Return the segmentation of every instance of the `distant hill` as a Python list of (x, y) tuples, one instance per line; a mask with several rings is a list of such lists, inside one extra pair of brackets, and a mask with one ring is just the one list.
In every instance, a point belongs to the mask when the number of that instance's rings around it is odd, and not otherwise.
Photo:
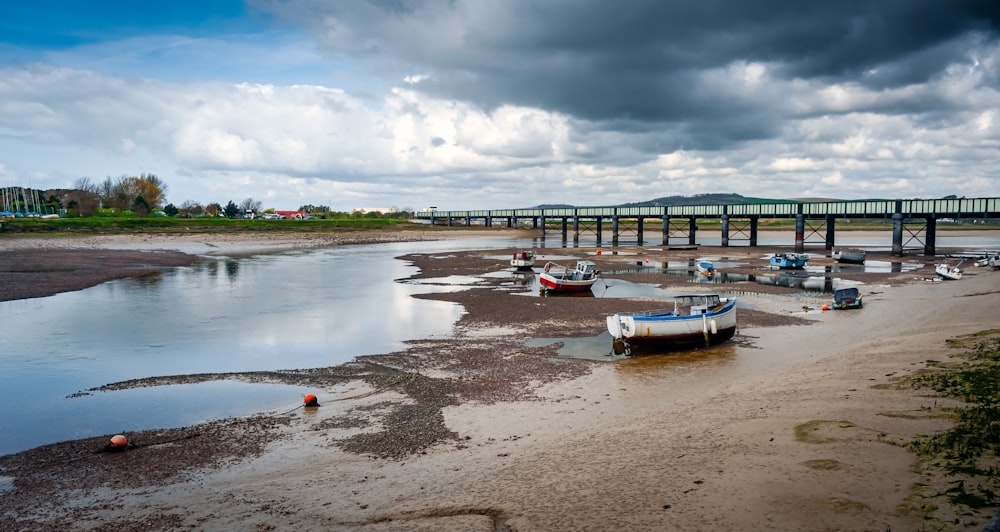
[[(790, 198), (781, 199), (748, 197), (733, 193), (707, 193), (690, 196), (668, 196), (640, 202), (611, 205), (584, 205), (588, 207), (654, 207), (692, 205), (743, 204), (782, 203), (810, 203), (846, 201), (839, 198), (828, 198), (812, 197)], [(580, 206), (568, 204), (540, 204), (529, 209), (572, 209)], [(883, 198), (854, 199), (853, 201), (888, 201)], [(959, 199), (957, 195), (949, 195), (939, 199)]]
[[(690, 196), (670, 196), (639, 202), (615, 205), (621, 207), (654, 207), (688, 205), (744, 204), (777, 203), (792, 203), (811, 200), (792, 200), (746, 197), (739, 194), (729, 193), (709, 193)], [(574, 208), (574, 205), (562, 204), (542, 204), (531, 208), (538, 209), (565, 209)]]

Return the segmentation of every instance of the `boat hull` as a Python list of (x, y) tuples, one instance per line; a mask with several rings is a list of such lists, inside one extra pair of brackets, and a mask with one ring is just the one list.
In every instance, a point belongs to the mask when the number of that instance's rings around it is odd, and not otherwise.
[(833, 257), (838, 263), (857, 264), (864, 264), (866, 259), (866, 251), (839, 251), (833, 253)]
[(938, 276), (945, 280), (960, 280), (962, 277), (962, 271), (958, 268), (951, 268), (944, 264), (941, 264), (936, 267), (935, 271)]
[(808, 256), (801, 254), (777, 254), (770, 259), (770, 265), (783, 269), (802, 269), (808, 261)]
[(720, 309), (699, 315), (676, 315), (672, 312), (622, 313), (607, 317), (607, 328), (614, 339), (629, 344), (654, 342), (658, 344), (679, 346), (694, 345), (709, 345), (726, 341), (736, 333), (736, 299), (729, 299)]
[(580, 280), (564, 279), (546, 272), (541, 274), (539, 278), (539, 282), (543, 289), (554, 291), (562, 291), (569, 292), (589, 290), (596, 282), (597, 278), (593, 278), (584, 280)]

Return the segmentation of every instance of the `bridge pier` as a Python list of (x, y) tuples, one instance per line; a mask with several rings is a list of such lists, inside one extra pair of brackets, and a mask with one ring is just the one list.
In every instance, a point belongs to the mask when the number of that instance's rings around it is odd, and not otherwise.
[(561, 234), (563, 241), (567, 241), (568, 229), (568, 217), (561, 217)]
[(619, 238), (619, 215), (612, 215), (612, 245), (617, 245)]
[(597, 220), (596, 231), (596, 240), (599, 244), (602, 239), (602, 235), (603, 219), (599, 215), (596, 219)]
[(891, 252), (893, 256), (903, 256), (903, 215), (900, 213), (896, 213), (892, 215), (892, 250)]
[(833, 249), (835, 245), (835, 226), (836, 218), (831, 215), (827, 215), (827, 222), (825, 244), (825, 249), (829, 251)]
[(804, 248), (805, 216), (802, 214), (796, 214), (795, 219), (795, 239), (794, 246), (795, 252), (800, 253), (804, 252)]
[(692, 216), (689, 219), (689, 235), (688, 233), (689, 240), (688, 245), (696, 245), (696, 231), (697, 229), (696, 218)]
[(924, 251), (925, 255), (929, 255), (933, 256), (936, 255), (936, 219), (933, 215), (926, 218), (925, 235), (925, 247)]
[(573, 240), (575, 244), (579, 241), (580, 231), (579, 225), (580, 221), (579, 216), (574, 215), (573, 220)]
[(637, 221), (637, 246), (643, 246), (643, 218), (638, 216)]
[(752, 248), (757, 246), (757, 237), (759, 217), (757, 216), (751, 216), (750, 219), (750, 229), (749, 244)]
[(721, 247), (729, 247), (729, 216), (724, 213), (721, 217)]

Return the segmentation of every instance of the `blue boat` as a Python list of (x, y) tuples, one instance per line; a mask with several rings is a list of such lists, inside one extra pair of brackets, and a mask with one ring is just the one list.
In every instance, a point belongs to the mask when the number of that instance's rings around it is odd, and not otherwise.
[(809, 257), (805, 254), (789, 253), (775, 253), (770, 260), (770, 264), (779, 268), (786, 269), (800, 269), (804, 267), (808, 261)]
[(862, 296), (857, 288), (853, 287), (835, 290), (834, 295), (834, 309), (853, 309), (862, 308), (863, 304)]
[(700, 261), (697, 265), (697, 271), (706, 276), (712, 276), (715, 272), (715, 268), (713, 263), (708, 261)]

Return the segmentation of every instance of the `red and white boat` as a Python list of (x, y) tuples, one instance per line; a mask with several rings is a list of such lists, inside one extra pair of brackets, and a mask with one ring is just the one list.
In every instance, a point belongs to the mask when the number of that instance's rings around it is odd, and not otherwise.
[(522, 250), (514, 253), (509, 264), (518, 270), (530, 270), (535, 263), (537, 258), (536, 252), (532, 250)]
[(600, 272), (593, 261), (578, 261), (574, 269), (552, 263), (547, 263), (539, 279), (542, 291), (576, 292), (590, 290), (591, 286), (599, 279)]

